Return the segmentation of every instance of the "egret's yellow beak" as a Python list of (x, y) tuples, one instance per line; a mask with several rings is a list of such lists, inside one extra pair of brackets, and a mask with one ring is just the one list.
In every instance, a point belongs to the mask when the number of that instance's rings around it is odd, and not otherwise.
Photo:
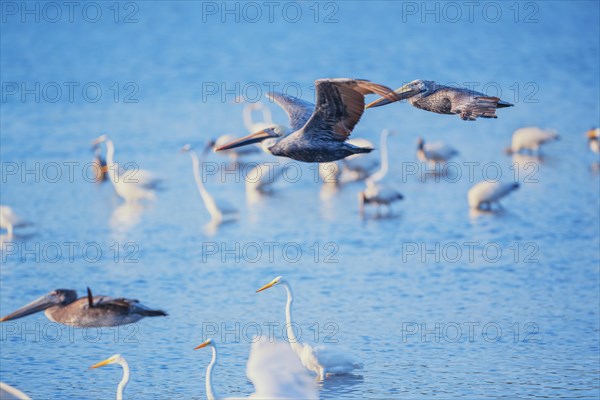
[(194, 348), (194, 350), (197, 350), (205, 347), (209, 345), (211, 342), (210, 340), (206, 340), (206, 341)]
[(98, 368), (109, 364), (110, 364), (114, 362), (114, 357), (111, 357), (94, 365), (88, 368), (92, 369)]
[(587, 136), (589, 139), (596, 138), (600, 137), (600, 133), (599, 129), (592, 129), (587, 132)]
[(270, 288), (276, 284), (277, 282), (278, 281), (274, 280), (269, 283), (265, 285), (256, 291), (256, 293), (260, 292), (269, 288)]

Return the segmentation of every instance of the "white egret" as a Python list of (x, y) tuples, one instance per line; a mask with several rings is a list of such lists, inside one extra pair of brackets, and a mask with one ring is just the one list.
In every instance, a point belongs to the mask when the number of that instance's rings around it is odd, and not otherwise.
[(5, 400), (31, 400), (31, 398), (21, 391), (3, 382), (0, 382), (0, 399)]
[[(247, 365), (246, 372), (256, 391), (248, 398), (255, 399), (318, 399), (318, 394), (314, 384), (294, 353), (286, 343), (278, 342), (268, 342), (265, 337), (252, 343)], [(210, 347), (212, 351), (212, 359), (206, 370), (205, 384), (207, 400), (213, 400), (218, 398), (213, 386), (213, 370), (218, 361), (218, 355), (216, 343), (212, 339), (208, 339), (194, 349)]]
[(116, 400), (122, 400), (125, 388), (129, 381), (130, 376), (130, 372), (128, 364), (125, 358), (119, 354), (115, 354), (109, 358), (94, 365), (89, 368), (94, 369), (100, 367), (111, 364), (120, 364), (123, 370), (123, 375), (117, 389), (117, 393)]
[(506, 153), (510, 154), (519, 152), (526, 150), (530, 153), (539, 153), (541, 146), (546, 142), (558, 140), (559, 136), (555, 130), (542, 129), (537, 127), (526, 127), (515, 130), (512, 136), (512, 142), (510, 147), (506, 149)]
[(342, 168), (337, 160), (332, 162), (318, 163), (318, 169), (319, 175), (324, 184), (331, 185), (335, 185), (340, 183), (340, 178), (342, 174)]
[(286, 322), (287, 340), (291, 348), (297, 355), (304, 366), (311, 371), (316, 372), (320, 380), (325, 379), (328, 375), (345, 374), (350, 373), (356, 369), (362, 368), (362, 365), (354, 360), (351, 356), (345, 353), (335, 351), (330, 348), (321, 346), (313, 347), (307, 344), (299, 342), (296, 336), (292, 316), (293, 293), (289, 283), (280, 276), (274, 279), (270, 282), (257, 290), (257, 293), (277, 285), (281, 285), (285, 289), (287, 294), (286, 313)]
[(427, 163), (433, 166), (447, 163), (452, 158), (458, 154), (458, 151), (452, 147), (442, 142), (425, 143), (423, 138), (419, 137), (418, 140), (417, 156), (420, 161)]
[(7, 235), (10, 239), (13, 235), (14, 228), (19, 228), (29, 226), (33, 223), (24, 220), (15, 213), (11, 207), (3, 205), (0, 205), (0, 227), (7, 230)]
[(387, 143), (388, 137), (394, 132), (384, 129), (381, 135), (381, 165), (378, 171), (366, 179), (366, 187), (363, 191), (359, 193), (359, 209), (362, 214), (366, 204), (372, 204), (377, 205), (377, 209), (378, 215), (382, 205), (386, 206), (391, 213), (391, 204), (395, 202), (403, 199), (403, 195), (395, 189), (388, 185), (381, 182), (387, 174), (389, 169), (389, 159)]
[[(262, 102), (259, 101), (254, 103), (249, 103), (244, 106), (243, 117), (244, 125), (248, 132), (253, 133), (270, 127), (274, 125), (272, 117), (271, 110)], [(252, 114), (255, 111), (262, 111), (262, 121), (254, 121)]]
[(154, 190), (160, 180), (148, 171), (135, 168), (127, 170), (122, 173), (119, 170), (119, 165), (114, 162), (114, 144), (106, 135), (102, 135), (93, 142), (94, 145), (104, 142), (107, 148), (107, 171), (116, 193), (128, 203), (135, 202), (145, 199), (152, 200), (156, 198)]
[[(357, 180), (364, 179), (371, 175), (377, 169), (380, 164), (375, 157), (370, 154), (364, 153), (358, 153), (342, 159), (342, 163), (344, 168), (343, 175), (346, 171), (351, 172), (350, 176), (352, 180)], [(354, 139), (349, 139), (348, 143), (357, 147), (370, 148), (375, 148), (373, 142), (362, 138), (358, 138)], [(346, 181), (349, 179), (344, 179), (342, 180)]]
[(589, 146), (592, 151), (596, 153), (600, 153), (600, 128), (590, 129), (586, 134), (588, 139)]
[(507, 183), (500, 182), (482, 181), (473, 186), (468, 192), (468, 201), (470, 208), (491, 211), (493, 202), (497, 204), (501, 207), (499, 200), (520, 187), (519, 182), (505, 182)]
[[(237, 218), (238, 212), (236, 209), (227, 202), (223, 200), (217, 202), (205, 187), (201, 175), (201, 162), (196, 152), (192, 148), (190, 144), (185, 144), (181, 150), (183, 152), (188, 152), (192, 160), (193, 173), (197, 187), (206, 208), (210, 214), (212, 223), (216, 224)], [(205, 157), (207, 152), (212, 148), (213, 142), (208, 143), (203, 152), (203, 157)]]

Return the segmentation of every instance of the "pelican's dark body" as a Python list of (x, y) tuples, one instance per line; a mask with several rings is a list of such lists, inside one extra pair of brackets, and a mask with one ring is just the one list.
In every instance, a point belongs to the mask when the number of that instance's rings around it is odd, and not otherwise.
[(284, 156), (298, 161), (311, 163), (316, 162), (320, 163), (325, 162), (330, 162), (342, 159), (354, 154), (369, 153), (374, 149), (357, 147), (345, 142), (333, 143), (329, 141), (317, 141), (291, 140), (287, 141), (286, 137), (268, 149), (274, 156)]
[(74, 290), (62, 289), (57, 289), (12, 313), (0, 319), (1, 322), (20, 318), (44, 310), (47, 317), (52, 321), (66, 325), (80, 327), (108, 327), (137, 322), (144, 317), (151, 316), (166, 316), (165, 311), (148, 309), (135, 300), (123, 298), (113, 298), (105, 296), (93, 296), (88, 288), (88, 296), (77, 299), (77, 295)]

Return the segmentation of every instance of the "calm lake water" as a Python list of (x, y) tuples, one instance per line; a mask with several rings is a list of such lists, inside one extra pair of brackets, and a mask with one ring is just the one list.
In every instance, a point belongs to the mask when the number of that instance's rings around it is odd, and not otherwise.
[[(132, 298), (170, 313), (167, 318), (150, 318), (116, 329), (71, 329), (50, 323), (42, 314), (0, 324), (0, 378), (37, 399), (112, 399), (122, 372), (116, 366), (90, 371), (87, 367), (117, 352), (127, 357), (133, 374), (125, 396), (137, 399), (205, 398), (204, 375), (210, 355), (192, 350), (212, 331), (221, 348), (214, 381), (221, 396), (249, 395), (253, 389), (244, 372), (252, 336), (258, 332), (283, 336), (285, 292), (277, 288), (255, 295), (256, 288), (283, 274), (295, 289), (295, 317), (304, 341), (346, 349), (365, 363), (359, 375), (329, 379), (319, 389), (321, 398), (595, 398), (599, 397), (599, 193), (598, 158), (587, 147), (585, 131), (599, 124), (599, 6), (597, 2), (394, 2), (390, 1), (299, 3), (249, 3), (139, 2), (81, 2), (73, 9), (62, 3), (2, 2), (1, 202), (36, 224), (2, 246), (0, 314), (6, 314), (53, 289), (66, 288)], [(322, 190), (313, 166), (296, 164), (268, 197), (248, 199), (240, 172), (208, 175), (205, 184), (216, 197), (226, 199), (240, 210), (239, 221), (208, 229), (209, 217), (195, 188), (189, 156), (178, 151), (185, 142), (199, 146), (221, 133), (243, 135), (242, 105), (234, 102), (236, 95), (262, 101), (271, 87), (312, 101), (314, 80), (325, 77), (365, 78), (394, 88), (418, 78), (473, 87), (516, 104), (498, 111), (499, 119), (464, 122), (457, 117), (427, 113), (403, 103), (367, 111), (353, 135), (377, 142), (384, 127), (398, 131), (389, 142), (391, 165), (387, 180), (405, 195), (390, 218), (359, 217), (357, 199), (362, 183), (349, 184), (332, 193)], [(105, 132), (115, 141), (117, 162), (132, 162), (164, 178), (157, 200), (140, 208), (124, 206), (109, 184), (92, 184), (85, 174), (92, 157), (90, 141)], [(505, 180), (518, 179), (522, 187), (503, 201), (504, 213), (478, 215), (469, 211), (465, 195), (474, 182), (499, 175)], [(461, 151), (450, 176), (423, 179), (415, 154), (417, 136), (445, 141)], [(503, 155), (514, 129), (531, 125), (557, 129), (562, 139), (545, 147), (543, 159)], [(269, 105), (277, 122), (286, 124), (286, 116), (274, 103)], [(207, 161), (222, 169), (228, 160), (213, 153)]]

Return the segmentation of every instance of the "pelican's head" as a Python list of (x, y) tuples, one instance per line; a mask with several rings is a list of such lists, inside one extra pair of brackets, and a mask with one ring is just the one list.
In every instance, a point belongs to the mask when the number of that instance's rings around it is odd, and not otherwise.
[(398, 96), (394, 97), (396, 98), (383, 97), (369, 104), (365, 107), (366, 109), (374, 107), (378, 107), (401, 100), (407, 99), (420, 94), (428, 92), (434, 89), (436, 83), (432, 81), (420, 80), (415, 80), (399, 88), (394, 91)]
[(208, 346), (212, 346), (214, 347), (215, 345), (212, 339), (208, 338), (210, 339), (208, 339), (199, 345), (194, 348), (194, 350), (197, 350)]
[(266, 128), (260, 131), (232, 141), (223, 145), (215, 147), (214, 151), (220, 151), (227, 150), (247, 145), (261, 142), (267, 139), (275, 139), (284, 136), (285, 132), (276, 125)]
[(54, 306), (70, 304), (77, 299), (77, 295), (74, 290), (62, 289), (57, 289), (43, 296), (21, 308), (10, 314), (4, 317), (0, 318), (0, 322), (2, 322), (20, 318), (42, 311)]
[(270, 288), (277, 285), (285, 282), (285, 280), (280, 276), (278, 276), (270, 282), (263, 286), (255, 292), (257, 293)]
[(91, 369), (99, 368), (100, 367), (111, 364), (121, 364), (124, 360), (124, 359), (120, 354), (116, 354), (100, 362), (89, 367)]

